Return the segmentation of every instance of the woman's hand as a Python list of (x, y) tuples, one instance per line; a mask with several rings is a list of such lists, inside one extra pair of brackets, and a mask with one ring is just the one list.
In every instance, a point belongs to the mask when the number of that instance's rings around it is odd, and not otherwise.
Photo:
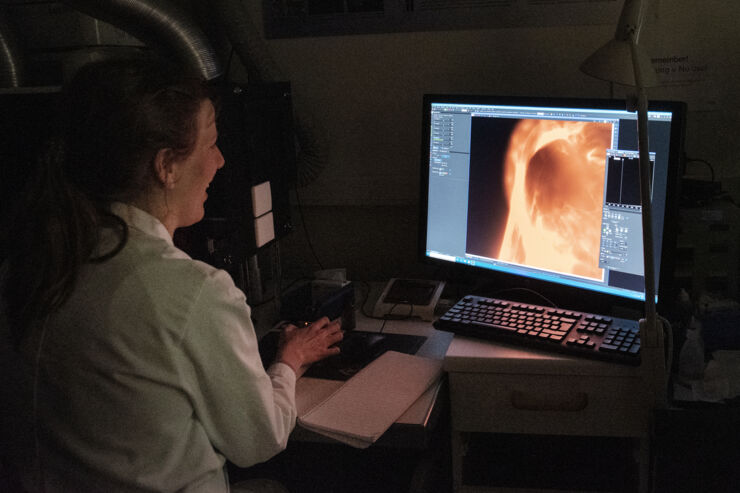
[(340, 352), (339, 347), (331, 347), (342, 339), (341, 323), (339, 319), (330, 322), (327, 317), (323, 317), (303, 327), (297, 327), (291, 324), (285, 327), (282, 332), (277, 355), (277, 360), (290, 366), (299, 378), (310, 364)]

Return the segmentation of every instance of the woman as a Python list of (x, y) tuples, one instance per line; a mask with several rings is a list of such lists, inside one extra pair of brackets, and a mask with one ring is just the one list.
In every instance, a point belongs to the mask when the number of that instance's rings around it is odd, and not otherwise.
[(183, 74), (159, 61), (100, 61), (83, 67), (66, 89), (62, 137), (46, 152), (31, 194), (12, 224), (12, 249), (3, 266), (1, 334), (8, 342), (3, 360), (7, 366), (13, 353), (21, 358), (3, 371), (12, 373), (2, 386), (19, 409), (7, 413), (4, 427), (13, 426), (14, 445), (26, 489), (56, 491), (228, 491), (224, 461), (247, 466), (266, 460), (283, 449), (296, 420), (295, 381), (307, 365), (339, 351), (331, 346), (342, 338), (338, 324), (322, 319), (305, 328), (288, 327), (283, 333), (276, 364), (263, 369), (247, 303), (226, 272), (194, 260), (172, 244), (175, 229), (195, 223), (203, 217), (208, 185), (225, 162), (218, 148), (214, 108), (203, 80)]

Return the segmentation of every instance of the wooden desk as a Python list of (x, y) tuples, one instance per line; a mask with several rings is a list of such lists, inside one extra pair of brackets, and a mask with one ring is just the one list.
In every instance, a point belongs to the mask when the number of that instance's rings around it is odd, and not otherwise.
[[(521, 491), (506, 480), (505, 488), (496, 482), (497, 478), (489, 478), (493, 484), (486, 484), (486, 471), (478, 469), (494, 465), (492, 457), (487, 461), (479, 455), (496, 449), (496, 434), (505, 442), (517, 437), (550, 446), (557, 437), (591, 437), (600, 440), (599, 445), (627, 442), (639, 451), (637, 464), (633, 464), (637, 484), (627, 485), (623, 491), (647, 491), (649, 463), (648, 444), (651, 402), (645, 391), (639, 368), (575, 358), (456, 336), (449, 346), (444, 361), (444, 368), (448, 375), (450, 390), (452, 439), (453, 483), (456, 492)], [(581, 457), (571, 457), (565, 460), (552, 456), (553, 461), (559, 460), (564, 467), (578, 467), (578, 463), (594, 466), (593, 455), (598, 451), (587, 443), (564, 440), (564, 447), (554, 446), (553, 454), (579, 453), (579, 448), (584, 448)], [(537, 473), (530, 473), (522, 482), (538, 483), (535, 487), (528, 485), (525, 491), (553, 490), (541, 484), (541, 477), (533, 478)], [(541, 459), (531, 457), (522, 457), (521, 469), (534, 472), (532, 461)], [(565, 491), (574, 491), (573, 484), (561, 488)], [(611, 468), (617, 474), (620, 463)], [(631, 453), (626, 453), (627, 461), (631, 460)]]

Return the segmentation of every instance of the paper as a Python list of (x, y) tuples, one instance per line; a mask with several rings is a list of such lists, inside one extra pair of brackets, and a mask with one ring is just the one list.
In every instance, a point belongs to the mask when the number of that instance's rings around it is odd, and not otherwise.
[(442, 369), (442, 361), (433, 359), (391, 351), (387, 351), (347, 381), (329, 397), (309, 410), (298, 418), (299, 424), (305, 428), (358, 448), (365, 448), (372, 444), (440, 377)]

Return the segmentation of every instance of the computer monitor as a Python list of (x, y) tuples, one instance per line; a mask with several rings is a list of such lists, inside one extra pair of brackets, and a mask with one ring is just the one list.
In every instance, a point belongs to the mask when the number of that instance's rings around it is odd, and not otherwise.
[[(484, 280), (490, 297), (500, 289), (521, 288), (538, 293), (559, 307), (602, 313), (617, 306), (639, 310), (644, 302), (644, 274), (636, 112), (627, 110), (625, 100), (608, 100), (447, 95), (425, 95), (423, 101), (423, 130), (421, 170), (421, 210), (419, 254), (423, 261), (449, 266), (448, 277)], [(676, 236), (678, 184), (686, 111), (684, 103), (652, 101), (648, 113), (649, 150), (652, 172), (652, 196), (657, 305), (671, 301), (672, 255)]]

